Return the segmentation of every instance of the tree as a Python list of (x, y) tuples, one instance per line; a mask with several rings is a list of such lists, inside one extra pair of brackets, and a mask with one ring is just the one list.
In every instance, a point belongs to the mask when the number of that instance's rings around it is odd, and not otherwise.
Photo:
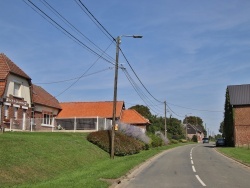
[[(159, 117), (155, 115), (152, 115), (148, 107), (141, 105), (136, 105), (131, 107), (128, 109), (133, 109), (135, 110), (150, 121), (151, 125), (147, 127), (147, 131), (153, 133), (154, 133), (157, 131), (165, 132), (165, 117)], [(173, 135), (177, 136), (179, 138), (184, 138), (184, 134), (181, 121), (175, 118), (169, 117), (171, 118), (167, 118), (167, 130), (168, 136), (169, 134), (172, 139)]]
[(130, 109), (134, 109), (135, 110), (143, 116), (148, 119), (149, 119), (153, 116), (152, 115), (149, 108), (147, 106), (141, 105), (136, 105), (129, 108)]
[(230, 98), (228, 88), (226, 91), (225, 104), (224, 111), (224, 117), (223, 132), (223, 136), (225, 136), (225, 139), (228, 146), (234, 146), (234, 126), (233, 113), (233, 109), (231, 104), (230, 103)]
[(221, 135), (224, 136), (223, 133), (224, 122), (223, 120), (220, 124), (219, 132), (223, 134)]
[(167, 131), (171, 136), (171, 138), (178, 139), (186, 137), (184, 135), (184, 133), (183, 128), (181, 120), (174, 118), (173, 119), (170, 115), (170, 117), (167, 122), (168, 122), (167, 125)]

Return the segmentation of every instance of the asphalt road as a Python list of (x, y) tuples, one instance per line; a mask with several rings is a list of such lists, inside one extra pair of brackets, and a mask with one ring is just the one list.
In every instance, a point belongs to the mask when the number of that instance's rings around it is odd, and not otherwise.
[(211, 144), (197, 144), (178, 147), (165, 152), (159, 157), (146, 164), (129, 175), (126, 179), (122, 180), (120, 184), (115, 187), (118, 188), (141, 188), (139, 187), (148, 188), (192, 188), (201, 187), (224, 188), (250, 188), (250, 168), (243, 165), (233, 160), (226, 157), (219, 153), (214, 149), (214, 145), (210, 143)]

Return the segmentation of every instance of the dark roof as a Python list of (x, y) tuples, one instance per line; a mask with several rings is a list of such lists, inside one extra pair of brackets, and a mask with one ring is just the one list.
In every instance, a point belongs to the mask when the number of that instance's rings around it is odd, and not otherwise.
[(250, 84), (247, 84), (243, 85), (231, 85), (227, 87), (229, 92), (230, 100), (230, 104), (233, 105), (249, 105), (250, 103)]
[(61, 107), (57, 99), (50, 94), (41, 87), (36, 85), (32, 84), (32, 88), (33, 96), (32, 94), (33, 99), (33, 103), (44, 105), (49, 107), (58, 108), (56, 109), (61, 109)]
[(202, 133), (203, 132), (197, 124), (197, 126), (195, 125), (189, 124), (185, 125), (187, 126), (187, 133), (190, 134), (196, 134), (196, 132), (198, 132)]

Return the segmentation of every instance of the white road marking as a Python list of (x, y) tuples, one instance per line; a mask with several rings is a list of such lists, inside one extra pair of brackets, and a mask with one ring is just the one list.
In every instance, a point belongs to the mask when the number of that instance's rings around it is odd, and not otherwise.
[[(193, 173), (194, 172), (196, 172), (196, 170), (194, 166), (194, 162), (192, 158), (192, 152), (194, 148), (195, 147), (193, 147), (190, 152), (190, 158), (192, 166)], [(195, 175), (198, 180), (201, 184), (202, 186), (206, 186), (206, 184), (202, 181), (198, 175)]]
[(192, 165), (193, 172), (196, 172), (195, 167)]
[(202, 181), (198, 175), (195, 175), (198, 180), (202, 185), (202, 186), (206, 186), (206, 184)]

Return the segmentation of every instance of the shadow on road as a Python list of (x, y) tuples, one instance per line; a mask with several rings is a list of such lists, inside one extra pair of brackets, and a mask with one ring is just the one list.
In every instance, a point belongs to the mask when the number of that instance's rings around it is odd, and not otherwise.
[(212, 145), (205, 145), (202, 147), (213, 148), (216, 146)]

